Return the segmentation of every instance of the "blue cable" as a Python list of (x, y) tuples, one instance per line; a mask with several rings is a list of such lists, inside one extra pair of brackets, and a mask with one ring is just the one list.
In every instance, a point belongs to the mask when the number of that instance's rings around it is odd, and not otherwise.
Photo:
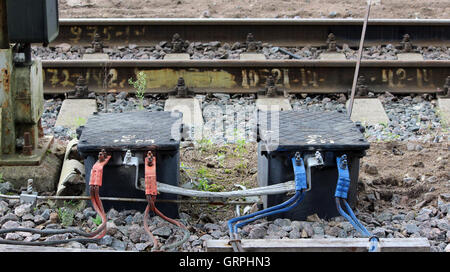
[(298, 192), (297, 190), (296, 195), (296, 197), (297, 199), (295, 203), (289, 206), (282, 209), (280, 209), (256, 216), (247, 220), (243, 221), (239, 223), (234, 226), (234, 232), (237, 232), (237, 229), (240, 228), (250, 222), (254, 221), (263, 217), (269, 216), (280, 213), (289, 211), (290, 210), (299, 204), (303, 199), (305, 195), (305, 193), (303, 192)]
[[(337, 208), (340, 214), (350, 222), (354, 228), (365, 236), (368, 236), (370, 241), (369, 252), (373, 252), (377, 250), (378, 246), (378, 238), (370, 233), (361, 223), (356, 217), (353, 211), (350, 206), (346, 201), (347, 195), (350, 185), (350, 177), (347, 163), (347, 159), (346, 155), (341, 156), (336, 158), (338, 173), (338, 180), (335, 193), (336, 201)], [(340, 204), (340, 198), (344, 201), (346, 208), (350, 215), (347, 214), (342, 208)]]
[(233, 223), (247, 219), (256, 216), (270, 212), (279, 209), (281, 209), (295, 202), (298, 197), (298, 193), (296, 193), (293, 197), (288, 200), (287, 201), (275, 206), (250, 214), (238, 217), (231, 219), (227, 222), (230, 231), (230, 235), (234, 232), (233, 227)]
[(360, 228), (362, 231), (362, 232), (366, 234), (366, 236), (371, 236), (370, 232), (364, 227), (356, 217), (353, 211), (347, 201), (345, 199), (343, 200), (347, 210), (350, 216), (354, 221)]
[[(300, 203), (304, 196), (303, 190), (307, 189), (306, 172), (303, 160), (298, 152), (292, 159), (294, 172), (296, 193), (293, 197), (286, 201), (280, 204), (251, 214), (238, 217), (229, 220), (227, 224), (230, 232), (230, 237), (232, 237), (233, 233), (237, 232), (237, 228), (235, 225), (233, 229), (233, 223), (244, 220), (246, 220), (238, 225), (242, 226), (248, 223), (263, 217), (274, 214), (289, 210)], [(290, 206), (292, 203), (295, 205)]]

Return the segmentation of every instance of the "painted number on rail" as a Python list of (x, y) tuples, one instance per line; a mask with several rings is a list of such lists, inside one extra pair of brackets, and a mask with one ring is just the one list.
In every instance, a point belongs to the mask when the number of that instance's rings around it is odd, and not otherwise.
[(415, 80), (418, 87), (422, 87), (428, 85), (433, 86), (432, 80), (432, 70), (422, 69), (418, 68), (415, 75), (407, 74), (406, 70), (402, 68), (396, 69), (382, 69), (381, 76), (382, 82), (388, 85), (388, 87), (395, 88), (402, 88), (406, 86), (406, 82)]

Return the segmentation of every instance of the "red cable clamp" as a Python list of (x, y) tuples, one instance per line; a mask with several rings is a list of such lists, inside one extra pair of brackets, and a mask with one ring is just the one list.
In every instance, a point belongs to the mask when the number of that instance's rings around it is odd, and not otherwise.
[(107, 164), (111, 157), (111, 155), (107, 155), (104, 149), (103, 151), (99, 152), (98, 159), (98, 160), (94, 165), (91, 171), (90, 183), (88, 184), (91, 186), (102, 186), (103, 173), (103, 169), (106, 164)]
[(148, 151), (146, 159), (145, 157), (145, 194), (147, 195), (156, 196), (157, 194), (157, 190), (156, 169), (156, 157), (154, 157), (152, 151)]

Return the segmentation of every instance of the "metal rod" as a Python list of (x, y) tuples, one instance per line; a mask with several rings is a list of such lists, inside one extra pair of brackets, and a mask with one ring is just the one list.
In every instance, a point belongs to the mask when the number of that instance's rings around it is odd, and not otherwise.
[[(188, 204), (197, 204), (220, 205), (249, 205), (257, 203), (258, 204), (262, 203), (259, 201), (224, 201), (216, 200), (212, 201), (208, 200), (175, 200), (161, 199), (157, 199), (156, 203), (157, 202), (165, 203)], [(39, 200), (79, 200), (90, 201), (90, 196), (37, 196), (36, 198)], [(145, 199), (132, 198), (114, 197), (99, 197), (103, 201), (112, 201), (135, 202), (141, 202), (145, 203), (148, 201)], [(0, 194), (0, 199), (20, 199), (20, 195), (8, 195)]]
[(351, 117), (353, 107), (354, 97), (356, 89), (357, 80), (359, 73), (360, 62), (361, 62), (363, 48), (368, 19), (370, 12), (371, 0), (368, 0), (368, 2), (367, 9), (363, 26), (361, 38), (359, 47), (358, 52), (358, 57), (354, 75), (352, 87), (351, 91), (351, 95), (349, 105), (348, 112), (348, 116)]

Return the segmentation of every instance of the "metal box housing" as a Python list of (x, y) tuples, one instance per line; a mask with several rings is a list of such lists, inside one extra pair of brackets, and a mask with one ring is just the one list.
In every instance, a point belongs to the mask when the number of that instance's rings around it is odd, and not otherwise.
[[(304, 199), (299, 205), (288, 212), (274, 216), (299, 220), (305, 220), (307, 216), (316, 213), (319, 217), (328, 219), (339, 215), (335, 203), (334, 193), (336, 188), (338, 173), (336, 166), (336, 157), (347, 154), (351, 182), (349, 192), (348, 203), (353, 206), (356, 202), (356, 194), (359, 170), (359, 159), (365, 155), (365, 150), (369, 148), (369, 144), (365, 139), (359, 128), (344, 114), (339, 112), (301, 111), (264, 112), (258, 111), (258, 182), (260, 187), (294, 180), (294, 174), (291, 160), (296, 152), (300, 152), (304, 161), (309, 156), (314, 156), (317, 151), (321, 154), (324, 166), (311, 168), (311, 189), (306, 194)], [(263, 197), (264, 208), (280, 204), (291, 196), (280, 194)]]
[(8, 34), (10, 42), (17, 43), (42, 43), (47, 44), (54, 40), (57, 36), (59, 31), (58, 0), (7, 0), (7, 12)]
[[(78, 152), (85, 158), (84, 162), (86, 173), (86, 188), (89, 188), (90, 172), (97, 159), (98, 153), (103, 149), (113, 157), (103, 169), (103, 184), (100, 189), (100, 196), (135, 198), (145, 199), (145, 194), (143, 189), (144, 167), (144, 158), (148, 151), (152, 151), (156, 159), (156, 173), (158, 182), (178, 186), (180, 176), (179, 172), (180, 162), (179, 146), (180, 142), (182, 114), (178, 112), (148, 112), (143, 110), (135, 112), (115, 113), (101, 113), (91, 116), (82, 130), (78, 145)], [(129, 209), (144, 210), (147, 203), (104, 201), (104, 206), (107, 210), (113, 207), (118, 210)], [(171, 203), (157, 203), (156, 207), (169, 217), (178, 217), (178, 205)], [(123, 164), (125, 155), (128, 149), (138, 162), (138, 175), (136, 180), (136, 167)], [(177, 199), (177, 195), (159, 193), (157, 199), (173, 200)]]

